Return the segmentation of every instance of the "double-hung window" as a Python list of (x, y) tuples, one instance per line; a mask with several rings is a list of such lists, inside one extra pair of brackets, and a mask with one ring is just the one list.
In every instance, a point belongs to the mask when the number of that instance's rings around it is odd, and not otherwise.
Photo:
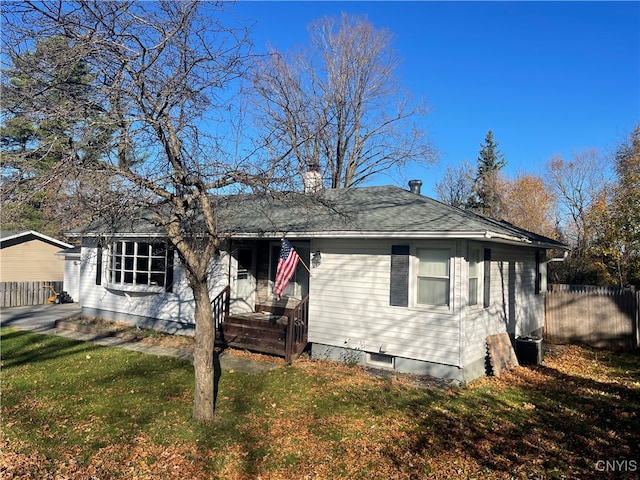
[(438, 306), (450, 306), (450, 263), (451, 253), (449, 248), (416, 248), (417, 265), (417, 293), (416, 302), (419, 305)]
[(468, 276), (469, 282), (468, 301), (468, 305), (473, 306), (478, 305), (482, 297), (483, 287), (483, 260), (484, 262), (482, 251), (480, 248), (470, 248), (468, 255)]
[(107, 276), (109, 285), (116, 288), (121, 287), (140, 287), (144, 289), (164, 288), (170, 286), (172, 273), (171, 269), (172, 263), (168, 256), (173, 253), (164, 242), (124, 241), (114, 241), (110, 246), (109, 257), (107, 267)]

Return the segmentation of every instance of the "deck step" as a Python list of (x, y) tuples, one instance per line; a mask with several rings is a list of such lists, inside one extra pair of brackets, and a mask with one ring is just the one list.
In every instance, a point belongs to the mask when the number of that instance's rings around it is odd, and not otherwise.
[(279, 340), (283, 342), (286, 337), (286, 328), (272, 329), (266, 328), (250, 327), (239, 325), (235, 325), (225, 325), (220, 327), (220, 336), (228, 338), (238, 336), (257, 338), (262, 338), (272, 340)]
[(268, 317), (256, 319), (229, 316), (220, 326), (216, 334), (216, 344), (220, 346), (227, 346), (233, 348), (244, 349), (261, 353), (284, 357), (285, 355), (285, 343), (287, 327), (287, 323), (280, 321), (273, 321)]
[(286, 327), (288, 323), (288, 316), (280, 316), (258, 315), (254, 314), (252, 315), (230, 315), (225, 319), (224, 324), (236, 324), (259, 327)]
[(284, 324), (266, 324), (244, 323), (236, 321), (231, 320), (221, 323), (220, 328), (245, 328), (248, 330), (277, 331), (286, 331), (288, 325)]

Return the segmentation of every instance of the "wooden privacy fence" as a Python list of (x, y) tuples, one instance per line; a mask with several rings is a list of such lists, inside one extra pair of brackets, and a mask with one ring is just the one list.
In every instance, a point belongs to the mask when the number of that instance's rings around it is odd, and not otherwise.
[(48, 298), (52, 295), (51, 286), (58, 293), (63, 289), (63, 281), (41, 281), (39, 282), (0, 282), (0, 307), (4, 308), (11, 307), (37, 305), (47, 304)]
[(633, 289), (624, 289), (613, 287), (561, 285), (552, 284), (546, 294), (545, 337), (552, 340), (575, 343), (581, 343), (601, 348), (620, 349), (632, 349), (640, 346), (639, 322), (640, 292)]

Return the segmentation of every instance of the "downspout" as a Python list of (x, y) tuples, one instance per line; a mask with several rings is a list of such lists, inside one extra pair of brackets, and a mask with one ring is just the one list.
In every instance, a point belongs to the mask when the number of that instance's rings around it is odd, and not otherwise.
[(564, 262), (568, 257), (569, 252), (567, 251), (565, 251), (563, 255), (563, 257), (559, 257), (551, 258), (545, 261), (544, 263), (559, 262)]
[[(542, 263), (546, 264), (545, 265), (545, 270), (548, 263), (557, 262), (564, 262), (568, 257), (569, 251), (565, 250), (562, 257), (557, 257), (551, 258)], [(546, 310), (547, 302), (546, 298), (547, 292), (544, 292), (544, 311), (543, 332), (543, 336), (546, 331), (546, 324), (547, 312)], [(548, 279), (548, 271), (545, 271), (545, 274)], [(547, 289), (548, 291), (548, 284)]]
[[(569, 251), (565, 251), (562, 257), (556, 257), (548, 259), (540, 263), (545, 265), (545, 276), (546, 274), (548, 279), (548, 271), (546, 267), (549, 263), (560, 262), (564, 262), (568, 257)], [(548, 290), (548, 286), (547, 284), (547, 288)]]

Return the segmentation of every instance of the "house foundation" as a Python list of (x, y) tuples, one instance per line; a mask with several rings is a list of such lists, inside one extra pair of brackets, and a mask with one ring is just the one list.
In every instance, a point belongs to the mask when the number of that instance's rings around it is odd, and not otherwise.
[(314, 343), (311, 347), (311, 358), (338, 361), (370, 367), (387, 369), (401, 373), (424, 375), (465, 383), (486, 375), (486, 364), (485, 359), (479, 359), (463, 368), (454, 366), (396, 356), (374, 354), (355, 349)]

